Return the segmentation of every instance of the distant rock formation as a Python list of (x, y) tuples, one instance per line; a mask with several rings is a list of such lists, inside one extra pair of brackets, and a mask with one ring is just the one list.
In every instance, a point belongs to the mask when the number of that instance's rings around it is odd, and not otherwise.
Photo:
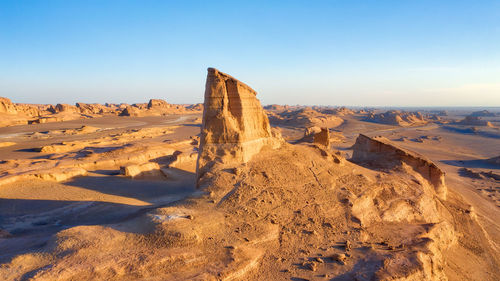
[(148, 109), (157, 108), (165, 108), (163, 109), (169, 108), (172, 106), (165, 101), (166, 100), (158, 99), (150, 99), (149, 103), (148, 104)]
[(444, 172), (431, 161), (416, 153), (396, 146), (387, 139), (382, 137), (371, 138), (360, 133), (353, 147), (353, 153), (352, 160), (357, 163), (367, 163), (382, 166), (390, 166), (403, 163), (411, 167), (417, 172), (433, 186), (438, 196), (442, 199), (446, 199), (447, 189), (445, 183)]
[(424, 125), (428, 122), (420, 112), (404, 112), (397, 110), (393, 110), (383, 113), (374, 114), (376, 113), (370, 113), (365, 120), (371, 122), (384, 124), (393, 125), (405, 127), (417, 125)]
[(265, 146), (274, 148), (280, 146), (280, 140), (273, 135), (268, 119), (259, 101), (256, 97), (257, 93), (247, 85), (232, 77), (213, 68), (209, 68), (206, 83), (203, 118), (197, 166), (197, 175), (198, 179), (216, 163), (228, 164), (233, 163), (239, 164), (249, 161), (253, 155), (259, 153)]
[(301, 127), (306, 128), (315, 126), (322, 127), (326, 127), (331, 128), (336, 127), (342, 124), (344, 120), (341, 118), (335, 115), (324, 113), (319, 112), (309, 107), (299, 109), (295, 110), (289, 110), (283, 111), (278, 113), (273, 111), (268, 112), (268, 114), (271, 124), (275, 125), (288, 126)]
[(459, 125), (478, 126), (484, 126), (493, 127), (492, 123), (485, 120), (482, 120), (481, 117), (469, 115), (470, 116), (467, 116), (462, 120), (455, 123)]
[(74, 106), (66, 104), (57, 104), (56, 106), (52, 106), (52, 104), (49, 108), (49, 111), (55, 114), (55, 113), (68, 112), (74, 113), (78, 111), (78, 109)]
[(476, 111), (471, 113), (470, 116), (483, 117), (495, 117), (496, 115), (496, 114), (487, 110), (483, 110), (481, 111)]
[(500, 156), (496, 156), (498, 157), (494, 157), (486, 160), (488, 163), (500, 166)]

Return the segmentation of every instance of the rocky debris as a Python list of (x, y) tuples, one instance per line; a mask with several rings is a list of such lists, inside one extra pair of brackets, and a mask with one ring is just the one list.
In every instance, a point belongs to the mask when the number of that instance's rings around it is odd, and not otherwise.
[(248, 161), (265, 147), (275, 148), (280, 146), (281, 140), (273, 136), (269, 121), (256, 97), (257, 93), (247, 85), (232, 77), (213, 68), (209, 68), (207, 77), (205, 94), (204, 109), (197, 167), (197, 178), (202, 177), (215, 163), (230, 164), (240, 164)]
[(470, 116), (467, 116), (462, 120), (454, 123), (458, 125), (477, 126), (483, 126), (494, 127), (491, 122), (484, 120), (481, 119), (481, 117), (468, 115)]
[(11, 101), (10, 99), (4, 97), (0, 97), (0, 113), (13, 114), (17, 114), (17, 111), (15, 106)]
[(376, 114), (375, 113), (371, 113), (363, 120), (367, 121), (377, 123), (407, 127), (409, 126), (422, 125), (429, 123), (420, 112), (407, 112), (396, 110), (392, 110), (384, 113), (380, 113)]
[(340, 254), (336, 253), (331, 256), (331, 259), (342, 264), (343, 266), (346, 263), (347, 257), (344, 253)]
[(412, 168), (417, 172), (433, 186), (437, 194), (441, 199), (445, 199), (446, 197), (447, 190), (444, 177), (445, 173), (431, 161), (416, 153), (396, 146), (387, 139), (382, 137), (371, 138), (361, 133), (356, 140), (356, 142), (353, 147), (353, 153), (352, 160), (357, 163), (367, 163), (382, 166), (392, 166), (404, 163)]
[(160, 165), (159, 167), (158, 163), (152, 162), (146, 162), (148, 163), (138, 164), (134, 164), (120, 167), (120, 173), (123, 175), (130, 177), (134, 177), (147, 173), (151, 173), (156, 172), (160, 170)]
[(314, 134), (314, 143), (317, 144), (322, 145), (328, 148), (330, 147), (330, 134), (328, 128), (321, 128), (321, 131), (317, 133)]

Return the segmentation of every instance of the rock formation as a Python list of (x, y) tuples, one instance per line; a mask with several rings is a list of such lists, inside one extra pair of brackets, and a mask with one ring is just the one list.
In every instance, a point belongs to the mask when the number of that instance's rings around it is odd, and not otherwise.
[(290, 126), (306, 128), (314, 126), (325, 127), (331, 128), (339, 126), (343, 123), (343, 119), (339, 118), (338, 116), (326, 113), (319, 112), (309, 107), (307, 107), (294, 110), (288, 110), (280, 112), (272, 111), (268, 111), (268, 114), (271, 124), (275, 125), (286, 126)]
[(388, 167), (403, 163), (411, 167), (417, 172), (433, 186), (438, 196), (442, 199), (446, 199), (447, 189), (444, 178), (445, 173), (431, 161), (416, 153), (396, 146), (387, 139), (382, 137), (371, 138), (360, 133), (353, 147), (353, 152), (352, 161), (359, 163), (366, 163), (378, 166), (383, 166)]
[(322, 145), (328, 148), (329, 148), (330, 144), (330, 136), (328, 128), (321, 128), (321, 131), (317, 133), (314, 134), (314, 143)]
[(459, 125), (478, 126), (484, 126), (493, 127), (492, 123), (485, 120), (482, 120), (481, 117), (469, 115), (470, 116), (467, 116), (462, 120), (458, 122), (455, 123)]
[(165, 101), (166, 100), (158, 99), (150, 99), (149, 103), (148, 104), (148, 109), (155, 108), (162, 108), (166, 109), (171, 107), (172, 106)]
[(4, 97), (0, 97), (0, 113), (15, 114), (17, 113), (17, 111), (14, 104), (12, 103), (10, 99)]
[(423, 115), (419, 112), (404, 112), (396, 110), (392, 110), (384, 113), (380, 113), (376, 114), (374, 113), (370, 113), (365, 120), (366, 121), (384, 124), (400, 126), (405, 127), (417, 125), (422, 125), (427, 123)]
[(246, 162), (254, 155), (258, 153), (265, 147), (278, 147), (281, 141), (274, 137), (267, 117), (259, 101), (256, 97), (257, 93), (247, 85), (228, 75), (213, 68), (209, 68), (206, 83), (203, 118), (197, 168), (197, 175), (199, 179), (215, 163), (229, 164), (234, 163), (238, 164)]
[(78, 109), (74, 106), (66, 104), (58, 104), (55, 106), (51, 106), (49, 109), (50, 112), (55, 113), (65, 112), (69, 112), (73, 113), (78, 111)]

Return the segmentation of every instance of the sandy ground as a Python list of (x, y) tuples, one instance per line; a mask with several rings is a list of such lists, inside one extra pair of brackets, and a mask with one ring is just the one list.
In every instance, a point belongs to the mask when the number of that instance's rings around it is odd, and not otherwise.
[[(0, 238), (0, 263), (7, 263), (21, 254), (43, 251), (57, 233), (80, 226), (111, 226), (119, 230), (122, 223), (125, 227), (134, 221), (133, 232), (146, 233), (151, 230), (150, 226), (138, 227), (134, 219), (159, 208), (171, 206), (186, 197), (197, 196), (203, 192), (195, 188), (194, 166), (191, 160), (174, 168), (165, 166), (170, 161), (167, 155), (164, 161), (159, 163), (165, 173), (147, 173), (135, 178), (123, 176), (118, 166), (90, 170), (86, 175), (59, 182), (36, 179), (23, 180), (0, 186), (0, 228), (9, 233), (5, 238)], [(342, 116), (345, 122), (331, 130), (343, 133), (345, 140), (335, 143), (331, 146), (349, 157), (352, 153), (351, 147), (359, 133), (375, 136), (381, 135), (387, 137), (399, 146), (418, 152), (436, 163), (445, 171), (448, 188), (460, 196), (476, 210), (479, 221), (493, 242), (500, 245), (500, 181), (486, 177), (475, 178), (465, 174), (461, 168), (467, 168), (475, 172), (491, 172), (500, 175), (500, 167), (486, 163), (485, 159), (500, 156), (500, 140), (494, 129), (485, 133), (469, 133), (461, 127), (450, 127), (451, 125), (430, 124), (417, 127), (402, 127), (366, 122), (356, 115)], [(0, 128), (0, 142), (12, 142), (16, 144), (0, 148), (0, 161), (6, 163), (10, 160), (36, 161), (58, 157), (65, 158), (74, 157), (71, 151), (62, 153), (40, 153), (34, 149), (56, 143), (92, 140), (136, 129), (172, 127), (172, 132), (129, 142), (134, 145), (171, 145), (192, 138), (199, 133), (199, 115), (156, 117), (107, 117), (51, 123)], [(79, 128), (84, 125), (100, 128), (95, 133), (67, 135), (54, 133), (59, 130)], [(291, 143), (303, 137), (303, 128), (282, 127), (283, 136)], [(129, 143), (114, 144), (124, 149)], [(460, 119), (465, 112), (449, 118)], [(450, 276), (451, 280), (460, 280), (459, 276)], [(31, 275), (26, 273), (22, 280), (28, 279)], [(20, 280), (7, 276), (6, 280)], [(177, 149), (186, 153), (181, 145)], [(265, 260), (268, 266), (273, 260)], [(500, 124), (495, 118), (490, 121)], [(457, 262), (456, 266), (466, 266)], [(302, 280), (292, 276), (292, 280)], [(31, 136), (38, 133), (36, 138)]]

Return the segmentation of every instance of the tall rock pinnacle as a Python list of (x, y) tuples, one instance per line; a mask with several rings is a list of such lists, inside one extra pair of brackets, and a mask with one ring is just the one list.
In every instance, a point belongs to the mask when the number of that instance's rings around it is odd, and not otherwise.
[(199, 178), (216, 163), (227, 164), (247, 162), (254, 155), (258, 153), (266, 146), (277, 147), (280, 143), (279, 139), (274, 137), (267, 117), (259, 101), (256, 97), (256, 92), (247, 85), (228, 75), (213, 68), (208, 68), (204, 101), (204, 109), (198, 160), (197, 165), (197, 177)]

